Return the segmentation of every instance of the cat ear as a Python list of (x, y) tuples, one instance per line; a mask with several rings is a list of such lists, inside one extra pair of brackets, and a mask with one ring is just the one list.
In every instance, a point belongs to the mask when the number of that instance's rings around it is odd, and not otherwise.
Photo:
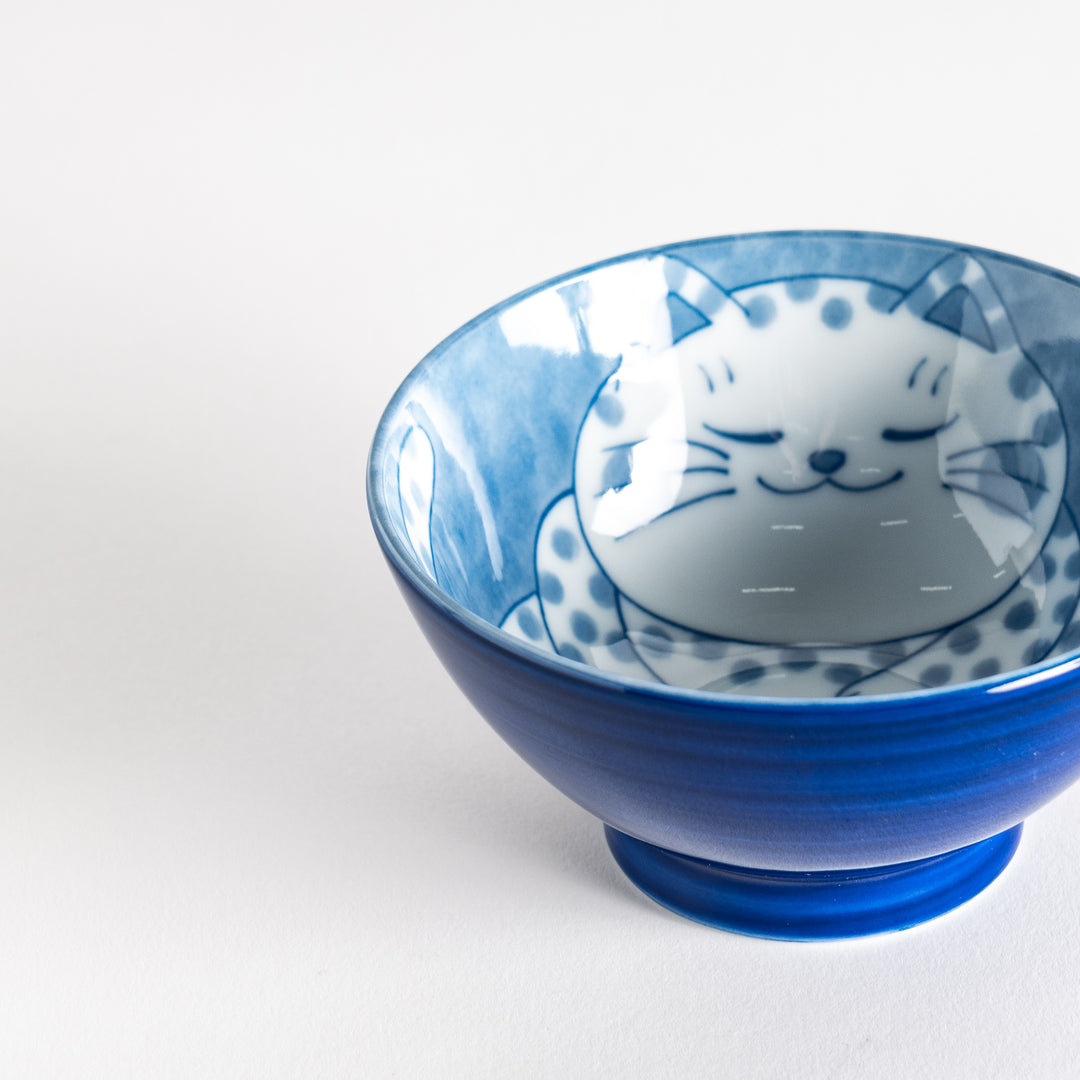
[(1000, 295), (982, 265), (972, 256), (964, 252), (954, 252), (933, 267), (900, 302), (916, 315), (952, 331), (997, 354), (1020, 352), (1019, 344)]
[(718, 314), (728, 303), (737, 304), (729, 294), (712, 279), (691, 265), (674, 256), (663, 256), (663, 272), (668, 287), (667, 302), (671, 325), (672, 344), (712, 323)]

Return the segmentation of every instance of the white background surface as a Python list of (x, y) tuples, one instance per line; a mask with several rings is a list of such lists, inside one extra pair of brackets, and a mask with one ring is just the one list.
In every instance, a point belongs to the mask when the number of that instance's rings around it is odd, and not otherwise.
[(996, 247), (1080, 273), (1074, 19), (1065, 4), (635, 3), (558, 0), (542, 4), (217, 1), (203, 4), (5, 4), (0, 59), (0, 1073), (6, 1077), (1075, 1077), (1080, 1070), (1076, 989), (1080, 955), (1080, 790), (1032, 818), (1016, 860), (996, 885), (966, 908), (911, 932), (849, 944), (791, 945), (734, 937), (676, 919), (638, 895), (609, 860), (598, 824), (535, 776), (485, 727), (439, 669), (395, 592), (366, 520), (362, 472), (373, 425), (397, 383), (431, 346), (480, 310), (548, 276), (625, 250), (704, 235), (768, 228), (837, 227), (906, 231)]

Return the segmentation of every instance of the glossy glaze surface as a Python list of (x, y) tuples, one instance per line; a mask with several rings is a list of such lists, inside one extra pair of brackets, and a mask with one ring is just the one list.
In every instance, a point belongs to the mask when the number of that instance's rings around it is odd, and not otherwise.
[[(377, 533), (412, 610), (447, 669), (501, 736), (551, 782), (620, 833), (673, 853), (754, 870), (827, 874), (931, 859), (1009, 831), (1080, 773), (1076, 600), (1080, 555), (1070, 507), (1080, 490), (1067, 453), (1080, 402), (1071, 390), (1080, 353), (1080, 286), (1071, 278), (1002, 255), (922, 240), (855, 234), (787, 234), (718, 239), (627, 257), (540, 287), (484, 314), (441, 345), (406, 382), (385, 415), (371, 455), (368, 493)], [(930, 917), (897, 887), (881, 929)], [(955, 904), (986, 883), (986, 859), (967, 885), (945, 890)], [(997, 872), (1013, 849), (998, 844)]]

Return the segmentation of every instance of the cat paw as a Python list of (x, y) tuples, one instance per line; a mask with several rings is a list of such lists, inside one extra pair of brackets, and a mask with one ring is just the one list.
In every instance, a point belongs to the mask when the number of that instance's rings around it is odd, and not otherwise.
[(554, 654), (555, 648), (545, 626), (538, 596), (534, 592), (513, 606), (500, 624), (500, 629), (514, 638)]

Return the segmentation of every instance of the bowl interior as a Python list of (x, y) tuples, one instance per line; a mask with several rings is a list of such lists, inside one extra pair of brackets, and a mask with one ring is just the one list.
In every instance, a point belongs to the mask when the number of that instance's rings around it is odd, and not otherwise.
[(1080, 350), (1080, 290), (1064, 275), (992, 253), (903, 238), (829, 234), (796, 234), (709, 241), (626, 257), (538, 288), (483, 315), (437, 349), (406, 383), (383, 419), (372, 462), (372, 497), (395, 548), (453, 600), (528, 645), (623, 675), (698, 689), (777, 696), (885, 694), (983, 678), (1036, 663), (1080, 645), (1075, 615), (1080, 584), (1080, 540), (1071, 508), (1079, 493), (1069, 453)]

